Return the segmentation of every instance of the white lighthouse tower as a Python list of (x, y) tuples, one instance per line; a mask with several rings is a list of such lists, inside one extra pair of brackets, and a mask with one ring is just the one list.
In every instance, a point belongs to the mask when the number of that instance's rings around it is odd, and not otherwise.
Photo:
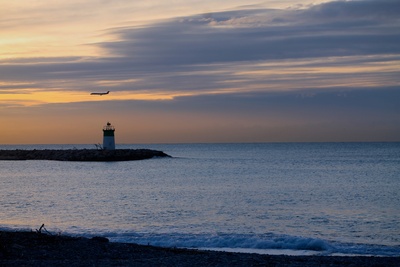
[(115, 150), (115, 143), (114, 134), (115, 128), (108, 122), (107, 121), (107, 125), (103, 127), (103, 149), (108, 150)]

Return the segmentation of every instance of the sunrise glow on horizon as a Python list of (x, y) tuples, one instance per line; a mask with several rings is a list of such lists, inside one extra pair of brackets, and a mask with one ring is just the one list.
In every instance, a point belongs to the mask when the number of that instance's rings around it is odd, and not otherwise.
[[(56, 143), (61, 144), (95, 143), (98, 129), (108, 120), (116, 125), (117, 143), (239, 142), (400, 141), (400, 31), (399, 2), (394, 0), (302, 1), (293, 0), (281, 1), (174, 1), (173, 5), (158, 1), (122, 1), (107, 2), (95, 0), (81, 1), (0, 1), (0, 124), (8, 128), (0, 133), (0, 144)], [(80, 134), (68, 135), (64, 132), (72, 125), (82, 130)], [(89, 93), (108, 91), (108, 95), (96, 96)]]

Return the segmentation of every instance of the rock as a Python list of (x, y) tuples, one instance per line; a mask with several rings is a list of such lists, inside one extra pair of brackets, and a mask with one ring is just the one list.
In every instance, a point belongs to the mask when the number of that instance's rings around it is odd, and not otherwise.
[(243, 267), (252, 266), (311, 267), (333, 267), (352, 266), (375, 267), (381, 266), (390, 267), (399, 267), (400, 257), (371, 257), (367, 256), (361, 257), (347, 256), (343, 257), (333, 256), (291, 256), (269, 255), (207, 251), (173, 248), (165, 248), (133, 244), (108, 242), (104, 243), (81, 237), (76, 237), (48, 235), (32, 232), (6, 232), (0, 230), (0, 266), (63, 266), (67, 267), (80, 266), (144, 266), (179, 266), (183, 267), (208, 266), (222, 267), (229, 266)]
[(170, 156), (161, 151), (146, 149), (123, 149), (109, 150), (87, 149), (58, 150), (57, 150), (35, 150), (0, 150), (0, 160), (46, 160), (69, 161), (122, 161), (139, 160), (148, 159), (156, 157), (170, 157)]
[(91, 240), (103, 243), (108, 243), (109, 241), (109, 239), (104, 237), (96, 236), (94, 237), (92, 237)]

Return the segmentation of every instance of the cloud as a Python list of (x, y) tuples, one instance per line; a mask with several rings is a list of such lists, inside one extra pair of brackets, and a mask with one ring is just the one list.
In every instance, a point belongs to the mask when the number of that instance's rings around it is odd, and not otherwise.
[(320, 5), (304, 10), (249, 10), (215, 13), (210, 17), (196, 16), (168, 21), (140, 29), (117, 29), (113, 32), (121, 37), (119, 41), (100, 44), (105, 48), (115, 54), (134, 59), (145, 67), (149, 64), (167, 65), (184, 64), (204, 64), (258, 60), (358, 55), (379, 54), (392, 54), (400, 52), (398, 44), (400, 40), (398, 27), (399, 19), (393, 10), (399, 10), (400, 4), (394, 1), (357, 1), (353, 2), (334, 2)]
[[(400, 91), (395, 88), (379, 88), (379, 90), (356, 90), (348, 88), (348, 90), (332, 90), (321, 92), (316, 92), (312, 90), (299, 92), (245, 93), (178, 97), (169, 101), (118, 101), (48, 104), (42, 107), (10, 108), (2, 110), (1, 123), (12, 126), (19, 122), (20, 127), (9, 127), (6, 133), (11, 138), (23, 132), (31, 132), (30, 136), (26, 136), (19, 142), (25, 142), (29, 138), (38, 138), (31, 142), (39, 142), (40, 138), (50, 138), (46, 142), (78, 142), (91, 143), (101, 142), (101, 127), (109, 120), (116, 126), (118, 143), (189, 142), (214, 142), (317, 141), (397, 141), (400, 133), (400, 107), (398, 103), (400, 99)], [(23, 121), (21, 114), (29, 120)], [(70, 132), (71, 127), (79, 130)]]
[(344, 19), (348, 21), (364, 19), (372, 22), (377, 20), (381, 22), (384, 21), (388, 21), (399, 20), (397, 11), (400, 7), (400, 3), (395, 0), (381, 0), (383, 1), (365, 0), (362, 1), (358, 0), (353, 1), (335, 1), (322, 4), (311, 7), (310, 9), (305, 11), (306, 14), (310, 14), (314, 17), (326, 19), (340, 20)]
[(383, 0), (377, 1), (337, 1), (311, 6), (305, 9), (239, 9), (231, 11), (204, 14), (159, 21), (139, 27), (125, 27), (108, 29), (111, 35), (116, 36), (114, 40), (92, 44), (102, 48), (105, 53), (96, 57), (35, 58), (0, 61), (0, 79), (5, 82), (0, 88), (11, 91), (21, 89), (78, 91), (108, 90), (157, 93), (162, 91), (180, 94), (223, 94), (253, 91), (301, 90), (313, 88), (340, 87), (356, 87), (391, 86), (399, 84), (399, 72), (395, 67), (399, 65), (400, 39), (399, 18), (395, 11), (399, 9), (398, 1)]
[[(337, 1), (288, 9), (267, 9), (246, 7), (224, 12), (215, 12), (155, 21), (141, 25), (108, 28), (97, 35), (108, 39), (89, 44), (104, 52), (97, 55), (19, 58), (0, 58), (0, 123), (12, 126), (4, 142), (36, 143), (48, 137), (47, 142), (91, 142), (93, 134), (109, 119), (118, 127), (119, 142), (131, 142), (262, 141), (342, 141), (397, 140), (400, 135), (399, 87), (400, 83), (400, 33), (397, 1), (377, 0)], [(71, 139), (66, 134), (71, 125), (85, 130)], [(107, 97), (93, 98), (87, 93), (102, 90), (112, 92)], [(30, 132), (29, 139), (22, 132)]]

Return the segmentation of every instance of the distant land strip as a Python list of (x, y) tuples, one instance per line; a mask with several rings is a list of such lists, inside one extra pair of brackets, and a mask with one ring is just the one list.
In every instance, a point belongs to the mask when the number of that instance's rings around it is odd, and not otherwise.
[(120, 149), (112, 150), (90, 149), (66, 149), (54, 150), (50, 149), (38, 150), (37, 149), (31, 150), (21, 150), (17, 149), (15, 150), (0, 150), (0, 160), (45, 160), (68, 161), (126, 161), (150, 159), (156, 157), (171, 157), (163, 152), (149, 149)]

